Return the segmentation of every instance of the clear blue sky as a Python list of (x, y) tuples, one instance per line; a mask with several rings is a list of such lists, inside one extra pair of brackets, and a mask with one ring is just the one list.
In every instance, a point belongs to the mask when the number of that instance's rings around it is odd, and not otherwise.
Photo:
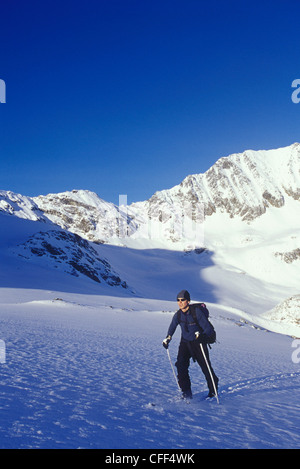
[(119, 194), (128, 194), (128, 202), (148, 199), (156, 190), (169, 188), (181, 182), (186, 175), (206, 171), (219, 157), (249, 149), (266, 149), (289, 145), (300, 140), (300, 105), (292, 102), (292, 81), (300, 77), (299, 1), (163, 0), (26, 0), (11, 0), (1, 3), (0, 58), (0, 78), (6, 82), (6, 104), (0, 104), (0, 188), (31, 196), (75, 189), (90, 189), (106, 200), (117, 203)]

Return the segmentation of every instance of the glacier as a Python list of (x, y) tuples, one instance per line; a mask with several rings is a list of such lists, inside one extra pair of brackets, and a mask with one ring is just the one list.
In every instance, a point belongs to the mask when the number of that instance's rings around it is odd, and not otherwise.
[[(35, 197), (30, 197), (0, 190), (0, 336), (2, 356), (0, 363), (0, 448), (59, 448), (141, 449), (264, 448), (299, 448), (300, 411), (299, 406), (300, 363), (299, 268), (299, 143), (282, 149), (256, 152), (250, 151), (221, 158), (205, 174), (188, 176), (179, 186), (156, 193), (151, 199), (124, 207), (106, 202), (93, 192), (81, 190)], [(191, 367), (194, 398), (189, 405), (177, 398), (177, 388), (162, 342), (176, 308), (176, 293), (183, 288), (190, 290), (193, 301), (204, 301), (208, 307), (219, 341), (211, 349), (212, 362), (220, 379), (220, 405), (214, 400), (205, 402), (206, 386), (197, 364)], [(200, 224), (200, 238), (195, 241), (191, 236), (183, 236), (182, 220), (193, 219)], [(178, 331), (169, 347), (174, 363), (180, 336)]]

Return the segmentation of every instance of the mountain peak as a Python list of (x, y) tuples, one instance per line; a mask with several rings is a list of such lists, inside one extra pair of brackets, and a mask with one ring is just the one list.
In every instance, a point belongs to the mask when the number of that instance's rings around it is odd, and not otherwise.
[(127, 207), (119, 207), (102, 199), (95, 193), (88, 190), (75, 190), (31, 198), (4, 191), (0, 192), (0, 211), (34, 220), (50, 221), (91, 241), (102, 242), (119, 238), (121, 232), (127, 237), (147, 236), (149, 226), (155, 227), (156, 236), (175, 242), (182, 238), (182, 216), (187, 221), (193, 220), (198, 222), (217, 213), (224, 213), (248, 223), (263, 215), (272, 207), (279, 208), (283, 207), (289, 199), (300, 201), (300, 144), (296, 142), (290, 146), (269, 150), (247, 150), (242, 153), (236, 153), (220, 158), (204, 173), (189, 175), (179, 184), (169, 189), (157, 192), (147, 201), (134, 203)]
[(265, 213), (269, 207), (283, 207), (286, 198), (291, 197), (298, 201), (300, 197), (300, 146), (298, 142), (292, 145), (274, 150), (261, 150), (257, 151), (249, 150), (218, 159), (215, 164), (204, 173), (189, 175), (178, 185), (168, 190), (158, 192), (149, 200), (150, 204), (154, 203), (164, 208), (168, 205), (178, 204), (182, 207), (190, 204), (189, 212), (194, 212), (201, 209), (205, 216), (210, 216), (219, 211), (228, 213), (232, 218), (237, 216), (246, 221), (250, 221)]

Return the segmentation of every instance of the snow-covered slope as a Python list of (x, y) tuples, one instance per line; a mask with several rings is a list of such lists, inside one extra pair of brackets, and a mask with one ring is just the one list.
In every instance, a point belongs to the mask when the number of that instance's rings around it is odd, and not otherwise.
[(245, 221), (250, 221), (264, 214), (269, 207), (283, 207), (289, 198), (299, 201), (300, 195), (300, 144), (296, 143), (288, 147), (265, 151), (249, 151), (220, 158), (206, 173), (187, 176), (181, 183), (171, 189), (158, 192), (148, 201), (132, 204), (135, 209), (148, 208), (148, 213), (151, 219), (159, 217), (168, 218), (173, 206), (173, 213), (180, 208), (181, 212), (176, 212), (179, 216), (183, 213), (188, 216), (197, 215), (201, 218), (203, 210), (204, 218), (218, 212), (226, 212), (232, 217), (238, 217)]
[(135, 231), (136, 226), (118, 206), (100, 199), (97, 194), (90, 191), (82, 190), (75, 190), (62, 193), (36, 197), (32, 199), (42, 212), (44, 216), (54, 223), (89, 240), (102, 243), (112, 238), (118, 238), (123, 225), (128, 227), (128, 235)]
[(34, 202), (32, 198), (25, 196), (9, 191), (0, 191), (0, 213), (2, 212), (22, 218), (35, 221), (45, 221), (45, 219), (40, 211), (38, 207)]
[[(87, 292), (120, 296), (133, 296), (171, 301), (183, 286), (189, 289), (194, 300), (208, 301), (229, 308), (235, 308), (238, 314), (258, 324), (263, 320), (263, 326), (279, 332), (300, 337), (299, 312), (295, 309), (292, 322), (290, 316), (282, 317), (277, 324), (273, 318), (267, 325), (265, 313), (286, 299), (298, 293), (299, 277), (298, 259), (290, 265), (274, 254), (279, 249), (271, 244), (266, 232), (263, 238), (261, 232), (253, 232), (251, 238), (248, 229), (238, 234), (225, 224), (221, 233), (209, 236), (209, 248), (187, 251), (171, 250), (163, 247), (138, 249), (127, 247), (91, 243), (78, 236), (47, 223), (35, 222), (16, 217), (0, 214), (0, 287), (10, 287)], [(207, 230), (214, 230), (210, 225)]]
[[(187, 176), (180, 184), (170, 189), (157, 192), (147, 201), (135, 203), (129, 207), (131, 216), (144, 215), (144, 220), (134, 237), (142, 236), (145, 226), (156, 234), (159, 230), (162, 237), (176, 244), (184, 243), (198, 246), (202, 239), (201, 234), (195, 232), (195, 225), (199, 227), (204, 220), (225, 214), (230, 218), (242, 223), (238, 225), (240, 230), (246, 224), (257, 220), (274, 208), (283, 209), (277, 212), (277, 217), (282, 217), (291, 208), (286, 206), (291, 202), (296, 202), (297, 214), (299, 210), (300, 186), (300, 144), (296, 143), (288, 147), (266, 151), (249, 151), (220, 158), (206, 173)], [(187, 224), (191, 225), (194, 220), (194, 232), (190, 233), (186, 228)], [(296, 217), (296, 212), (292, 216)]]
[[(300, 338), (299, 291), (300, 280), (299, 149), (299, 144), (269, 152), (247, 152), (221, 159), (206, 174), (187, 177), (181, 185), (153, 196), (152, 200), (121, 208), (107, 203), (90, 191), (75, 191), (31, 198), (5, 191), (0, 192), (0, 448), (150, 448), (154, 449), (241, 448), (299, 448), (300, 411), (299, 400), (300, 370)], [(175, 301), (177, 292), (183, 288), (190, 289), (193, 301), (206, 301), (219, 339), (210, 352), (213, 365), (220, 379), (220, 403), (202, 400), (208, 392), (198, 365), (190, 365), (194, 399), (189, 405), (176, 398), (177, 388), (166, 353), (161, 344), (177, 305)], [(171, 357), (174, 365), (180, 335), (177, 331), (170, 345)], [(187, 231), (182, 223), (192, 221)]]
[[(5, 253), (7, 245), (2, 243), (2, 255), (6, 255), (6, 263), (11, 266), (15, 255), (21, 263), (17, 270), (20, 274), (27, 264), (61, 273), (76, 273), (81, 281), (84, 275), (92, 281), (101, 280), (101, 288), (105, 283), (128, 287), (128, 293), (133, 291), (139, 296), (172, 299), (177, 288), (181, 289), (183, 278), (195, 297), (205, 299), (244, 311), (245, 316), (259, 322), (266, 313), (287, 299), (299, 293), (300, 275), (300, 219), (299, 215), (300, 161), (300, 144), (294, 144), (289, 147), (266, 151), (248, 151), (219, 159), (206, 173), (187, 177), (181, 184), (171, 189), (159, 192), (147, 201), (119, 207), (106, 202), (90, 191), (77, 190), (32, 198), (4, 191), (0, 191), (0, 214), (3, 232), (9, 233), (9, 250)], [(270, 326), (273, 330), (298, 335), (300, 313), (295, 309), (293, 316), (281, 316), (277, 323), (273, 314)], [(67, 241), (68, 246), (56, 246)], [(15, 230), (19, 233), (15, 241)]]
[[(91, 241), (102, 242), (118, 242), (122, 237), (135, 239), (154, 238), (163, 238), (171, 243), (187, 242), (189, 233), (184, 227), (191, 220), (198, 224), (212, 215), (224, 213), (243, 222), (250, 222), (259, 218), (271, 208), (285, 208), (290, 201), (300, 202), (300, 144), (296, 143), (288, 147), (265, 151), (249, 151), (220, 158), (206, 173), (187, 176), (180, 184), (170, 189), (157, 192), (147, 201), (134, 203), (127, 207), (120, 207), (100, 199), (98, 195), (89, 191), (79, 190), (31, 198), (4, 191), (0, 191), (0, 210), (22, 217), (34, 220), (48, 220)], [(281, 217), (283, 210), (277, 213)]]
[[(208, 304), (220, 343), (214, 345), (210, 353), (214, 368), (220, 378), (219, 389), (220, 404), (214, 399), (208, 402), (202, 399), (208, 394), (199, 366), (193, 363), (190, 368), (194, 398), (189, 405), (177, 397), (177, 388), (167, 355), (161, 344), (176, 306), (175, 302), (91, 295), (44, 290), (19, 290), (15, 297), (11, 289), (2, 289), (0, 304), (1, 339), (6, 344), (6, 363), (1, 363), (0, 404), (1, 413), (0, 434), (0, 448), (55, 448), (152, 449), (153, 453), (164, 451), (211, 448), (258, 448), (283, 449), (300, 448), (300, 411), (299, 402), (300, 371), (298, 362), (300, 345), (288, 337), (260, 330), (242, 321), (221, 306)], [(180, 334), (177, 330), (170, 345), (171, 360), (175, 362)]]
[(122, 282), (118, 275), (114, 272), (111, 266), (107, 260), (100, 258), (95, 248), (87, 241), (77, 235), (59, 230), (49, 230), (36, 233), (24, 243), (17, 246), (12, 249), (13, 254), (25, 259), (33, 265), (40, 263), (46, 267), (58, 269), (77, 277), (83, 275), (98, 283), (105, 282), (109, 285), (116, 286), (121, 286), (128, 289), (126, 282)]

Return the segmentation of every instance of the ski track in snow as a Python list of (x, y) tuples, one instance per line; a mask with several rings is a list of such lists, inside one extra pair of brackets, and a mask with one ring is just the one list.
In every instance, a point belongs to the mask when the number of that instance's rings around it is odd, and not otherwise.
[[(147, 311), (147, 300), (144, 301), (145, 310), (104, 306), (79, 305), (65, 302), (38, 302), (2, 305), (0, 319), (1, 338), (6, 343), (6, 363), (0, 365), (0, 448), (92, 448), (121, 449), (150, 448), (154, 449), (225, 448), (296, 448), (300, 446), (300, 403), (299, 399), (300, 369), (291, 359), (291, 338), (253, 329), (246, 326), (239, 328), (232, 322), (220, 318), (213, 318), (220, 343), (214, 345), (211, 351), (212, 363), (220, 379), (220, 406), (215, 399), (205, 401), (207, 390), (200, 370), (196, 364), (191, 364), (190, 372), (193, 385), (194, 399), (187, 403), (177, 397), (177, 387), (164, 349), (161, 344), (172, 316), (158, 311)], [(174, 364), (180, 335), (177, 331), (170, 345), (170, 352)]]

